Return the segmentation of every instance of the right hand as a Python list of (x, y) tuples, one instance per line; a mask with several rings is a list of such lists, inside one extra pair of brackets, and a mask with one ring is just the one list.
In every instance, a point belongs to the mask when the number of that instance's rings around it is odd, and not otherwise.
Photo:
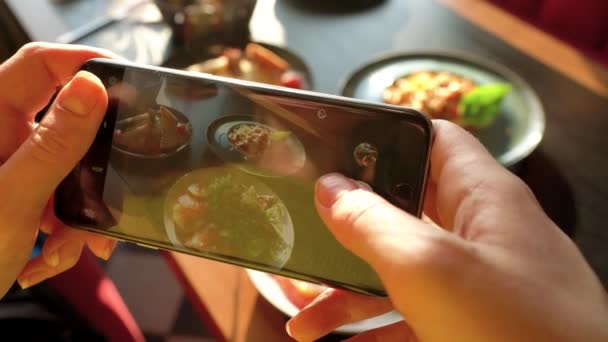
[(390, 301), (329, 289), (292, 319), (287, 326), (290, 335), (300, 341), (314, 340), (344, 324), (378, 315), (391, 309), (391, 303), (405, 317), (405, 321), (363, 333), (352, 340), (454, 341), (608, 341), (608, 297), (600, 282), (574, 244), (545, 214), (527, 186), (495, 161), (476, 139), (458, 127), (447, 122), (434, 121), (436, 135), (431, 160), (431, 175), (424, 211), (434, 223), (425, 222), (393, 206), (358, 183), (339, 175), (328, 175), (319, 180), (316, 190), (316, 203), (319, 214), (339, 242), (371, 265), (379, 275), (390, 297)]

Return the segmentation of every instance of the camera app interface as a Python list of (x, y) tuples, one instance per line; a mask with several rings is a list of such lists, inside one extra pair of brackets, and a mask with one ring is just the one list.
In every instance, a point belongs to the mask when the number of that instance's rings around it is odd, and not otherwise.
[[(84, 214), (94, 221), (96, 226), (123, 235), (186, 252), (219, 259), (264, 270), (279, 270), (290, 275), (313, 274), (331, 284), (357, 284), (363, 288), (382, 289), (381, 283), (368, 265), (342, 247), (332, 236), (319, 218), (314, 205), (314, 183), (322, 174), (338, 171), (368, 181), (376, 189), (394, 195), (397, 204), (414, 213), (418, 204), (409, 202), (422, 185), (413, 183), (425, 157), (422, 146), (426, 143), (418, 127), (408, 125), (394, 116), (282, 96), (270, 91), (252, 91), (247, 88), (213, 81), (126, 68), (122, 74), (104, 79), (112, 102), (100, 135), (112, 140), (104, 163), (80, 171), (80, 182), (90, 195)], [(102, 174), (102, 184), (86, 185), (88, 175)]]

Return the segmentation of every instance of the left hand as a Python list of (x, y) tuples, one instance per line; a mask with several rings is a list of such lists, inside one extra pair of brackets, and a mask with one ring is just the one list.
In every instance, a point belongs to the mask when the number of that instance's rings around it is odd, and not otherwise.
[[(85, 244), (99, 257), (105, 259), (110, 257), (116, 241), (92, 234), (67, 228), (54, 216), (51, 198), (56, 187), (83, 156), (93, 140), (107, 108), (107, 93), (98, 78), (87, 72), (76, 73), (81, 65), (89, 59), (98, 57), (113, 58), (111, 52), (85, 47), (38, 43), (32, 43), (24, 46), (12, 57), (0, 65), (0, 271), (0, 299), (17, 279), (24, 289), (70, 268), (76, 263)], [(39, 229), (49, 235), (39, 257), (29, 260)], [(46, 106), (58, 87), (63, 87), (50, 109), (38, 125), (34, 123), (35, 115)]]

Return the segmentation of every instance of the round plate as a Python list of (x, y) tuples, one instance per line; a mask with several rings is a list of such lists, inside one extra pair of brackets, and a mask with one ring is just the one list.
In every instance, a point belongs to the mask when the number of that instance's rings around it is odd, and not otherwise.
[[(290, 70), (298, 74), (302, 77), (303, 84), (302, 85), (302, 90), (312, 90), (314, 85), (313, 84), (312, 74), (304, 61), (297, 55), (291, 51), (283, 47), (280, 47), (272, 44), (260, 42), (251, 42), (260, 45), (266, 48), (274, 53), (283, 59), (289, 64)], [(195, 63), (185, 68), (186, 70), (194, 65), (199, 63)], [(205, 60), (198, 62), (200, 63), (205, 61)]]
[(383, 102), (383, 91), (397, 79), (413, 72), (426, 70), (435, 71), (448, 71), (471, 79), (479, 84), (499, 82), (505, 82), (511, 84), (512, 92), (504, 99), (500, 114), (491, 125), (473, 133), (499, 162), (508, 167), (513, 165), (520, 161), (532, 152), (539, 144), (544, 133), (545, 125), (545, 114), (541, 103), (533, 89), (521, 78), (506, 67), (478, 57), (458, 53), (446, 52), (415, 52), (417, 53), (396, 54), (385, 56), (365, 65), (354, 72), (343, 86), (342, 95), (355, 98), (379, 102)]
[[(300, 310), (292, 304), (286, 297), (276, 281), (269, 274), (258, 271), (247, 269), (248, 276), (260, 294), (270, 303), (284, 314), (292, 318)], [(345, 325), (336, 329), (333, 333), (352, 335), (394, 323), (403, 320), (403, 319), (397, 312), (393, 311), (382, 315), (365, 320)]]
[[(165, 231), (170, 242), (177, 247), (185, 248), (184, 242), (180, 240), (176, 231), (176, 227), (172, 217), (172, 207), (178, 202), (178, 198), (183, 195), (191, 184), (196, 183), (207, 186), (219, 178), (228, 176), (232, 177), (230, 184), (240, 185), (241, 184), (248, 188), (253, 188), (258, 195), (270, 196), (275, 198), (280, 209), (280, 215), (278, 218), (281, 230), (280, 234), (285, 243), (285, 248), (277, 251), (274, 256), (273, 262), (270, 266), (280, 269), (284, 266), (289, 259), (294, 245), (294, 232), (293, 223), (289, 212), (279, 197), (265, 184), (257, 179), (227, 167), (214, 167), (212, 168), (206, 168), (193, 171), (181, 177), (169, 190), (166, 197), (164, 207), (164, 219)], [(232, 211), (231, 203), (222, 203), (220, 209), (222, 214), (230, 215)], [(226, 255), (236, 258), (248, 259), (241, 255), (224, 254), (220, 250), (213, 253)], [(219, 227), (223, 229), (232, 229), (233, 227), (228, 228), (224, 227)], [(204, 249), (200, 252), (206, 252)]]
[[(283, 154), (279, 149), (275, 154), (269, 153), (269, 157), (263, 156), (261, 160), (256, 163), (249, 162), (244, 158), (243, 154), (236, 149), (228, 139), (228, 133), (232, 127), (242, 124), (253, 124), (261, 126), (267, 129), (271, 132), (277, 132), (275, 128), (263, 124), (255, 121), (252, 116), (240, 115), (234, 115), (232, 116), (224, 116), (212, 122), (207, 129), (207, 136), (208, 144), (216, 155), (225, 162), (233, 164), (240, 168), (244, 171), (257, 176), (270, 177), (277, 177), (286, 176), (294, 173), (303, 167), (306, 161), (306, 153), (303, 145), (299, 139), (293, 134), (282, 140), (283, 151), (289, 151)], [(283, 156), (286, 154), (293, 156), (288, 164)], [(259, 166), (266, 165), (277, 169), (273, 170)], [(268, 151), (271, 151), (272, 147), (268, 147)]]

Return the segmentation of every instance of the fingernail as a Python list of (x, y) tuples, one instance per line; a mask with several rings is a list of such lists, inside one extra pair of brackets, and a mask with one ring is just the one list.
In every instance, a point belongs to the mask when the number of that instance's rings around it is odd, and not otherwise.
[(59, 265), (60, 258), (59, 255), (59, 251), (57, 250), (50, 253), (44, 254), (43, 252), (43, 258), (46, 264), (52, 267), (55, 267)]
[(98, 79), (88, 72), (81, 71), (74, 76), (74, 77), (61, 92), (58, 101), (58, 106), (65, 110), (75, 114), (83, 116), (86, 115), (92, 111), (97, 103), (99, 88), (101, 85)]
[(53, 273), (49, 270), (38, 270), (26, 274), (19, 277), (18, 282), (22, 289), (26, 289), (43, 281), (50, 277)]
[(67, 242), (59, 246), (56, 250), (49, 252), (47, 257), (44, 257), (45, 263), (52, 267), (57, 267), (61, 264), (71, 263), (74, 259), (79, 257), (82, 249), (83, 243), (78, 241), (70, 241), (72, 242)]
[(317, 182), (316, 191), (318, 203), (327, 208), (331, 207), (343, 193), (358, 189), (359, 187), (356, 183), (340, 174), (333, 173), (321, 177)]
[(75, 261), (79, 258), (82, 251), (83, 245), (84, 247), (84, 242), (78, 241), (75, 241), (66, 243), (60, 247), (59, 251), (60, 255), (60, 264), (66, 265), (75, 263)]
[(298, 341), (303, 341), (303, 340), (292, 334), (291, 327), (290, 327), (292, 320), (289, 320), (286, 324), (286, 331), (287, 333), (293, 340)]
[(101, 256), (100, 256), (102, 259), (107, 261), (111, 256), (116, 246), (117, 242), (114, 240), (108, 240), (104, 248)]
[(304, 336), (294, 336), (294, 334), (292, 333), (290, 325), (293, 320), (293, 318), (286, 323), (286, 331), (289, 336), (294, 340), (296, 341), (303, 342), (313, 341), (316, 339), (312, 339)]
[(286, 331), (289, 336), (293, 338), (290, 328), (290, 322), (292, 321), (288, 321), (286, 324)]

